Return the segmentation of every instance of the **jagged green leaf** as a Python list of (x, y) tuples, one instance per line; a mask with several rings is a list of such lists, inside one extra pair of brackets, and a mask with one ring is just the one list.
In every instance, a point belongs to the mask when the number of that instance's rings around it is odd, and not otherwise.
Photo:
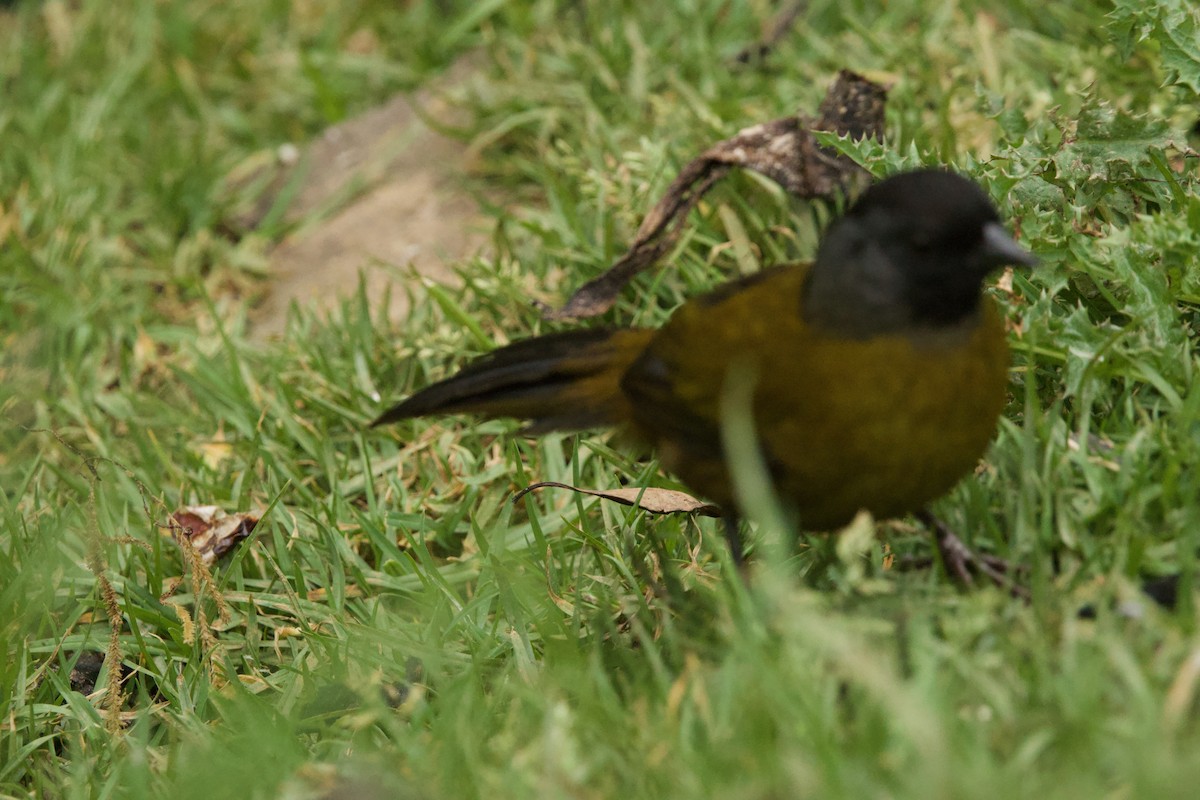
[(1157, 0), (1151, 3), (1140, 0), (1115, 0), (1115, 7), (1110, 16), (1110, 29), (1115, 33), (1118, 47), (1127, 59), (1141, 43), (1158, 52), (1164, 74), (1166, 84), (1183, 85), (1200, 95), (1200, 7), (1192, 0)]

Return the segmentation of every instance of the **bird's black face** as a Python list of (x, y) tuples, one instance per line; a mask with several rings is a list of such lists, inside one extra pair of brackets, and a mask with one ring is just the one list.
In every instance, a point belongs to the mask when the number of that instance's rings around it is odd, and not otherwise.
[(989, 197), (975, 183), (952, 173), (931, 169), (899, 174), (869, 188), (845, 215), (871, 249), (882, 251), (896, 275), (911, 323), (945, 326), (975, 313), (980, 301), (983, 281), (992, 270), (1006, 264), (1033, 264), (1033, 257), (1008, 236)]

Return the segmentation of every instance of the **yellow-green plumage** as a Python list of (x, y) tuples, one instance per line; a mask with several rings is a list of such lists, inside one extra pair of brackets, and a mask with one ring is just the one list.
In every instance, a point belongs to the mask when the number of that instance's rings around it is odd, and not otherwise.
[(711, 304), (701, 301), (683, 305), (648, 346), (647, 355), (662, 361), (673, 376), (671, 410), (712, 423), (712, 430), (661, 434), (654, 422), (655, 408), (642, 405), (643, 424), (632, 412), (639, 435), (657, 447), (664, 464), (697, 492), (723, 505), (734, 502), (724, 460), (707, 453), (719, 419), (721, 389), (731, 362), (746, 362), (757, 377), (753, 408), (764, 457), (771, 468), (778, 496), (796, 507), (806, 529), (826, 529), (847, 523), (862, 507), (883, 518), (916, 510), (945, 492), (975, 466), (992, 438), (1006, 395), (1008, 348), (1002, 320), (989, 300), (974, 315), (951, 328), (851, 341), (813, 331), (796, 311), (807, 267), (780, 268)]
[(1033, 264), (1032, 256), (1007, 236), (988, 197), (974, 183), (949, 173), (924, 170), (896, 176), (871, 187), (825, 235), (815, 263), (770, 269), (684, 303), (661, 329), (581, 330), (534, 338), (499, 349), (387, 411), (375, 424), (433, 413), (466, 413), (527, 418), (535, 431), (606, 426), (624, 427), (659, 450), (662, 462), (700, 495), (737, 510), (721, 439), (721, 398), (732, 367), (747, 367), (754, 377), (753, 421), (778, 497), (796, 509), (805, 528), (819, 530), (841, 526), (863, 508), (882, 518), (919, 510), (972, 470), (990, 442), (1005, 401), (1008, 355), (1003, 319), (983, 292), (983, 279), (1001, 264)]

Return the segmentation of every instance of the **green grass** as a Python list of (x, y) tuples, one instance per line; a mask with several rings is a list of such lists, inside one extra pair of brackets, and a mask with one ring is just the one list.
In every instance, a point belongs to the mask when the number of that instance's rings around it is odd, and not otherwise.
[[(1200, 385), (1195, 358), (1200, 285), (1200, 193), (1188, 136), (1200, 108), (1196, 13), (1187, 2), (813, 2), (797, 28), (764, 63), (734, 69), (729, 59), (757, 36), (767, 2), (425, 3), (193, 2), (25, 2), (0, 18), (0, 797), (317, 797), (337, 786), (393, 797), (1054, 797), (1191, 797), (1200, 778), (1200, 648), (1193, 587), (1200, 526)], [(512, 489), (539, 479), (599, 487), (675, 483), (598, 435), (516, 438), (513, 423), (439, 420), (365, 431), (381, 406), (499, 340), (546, 330), (527, 298), (561, 299), (623, 252), (644, 212), (691, 156), (744, 126), (815, 106), (842, 66), (890, 77), (887, 145), (841, 145), (878, 173), (921, 163), (951, 163), (982, 181), (1044, 264), (996, 295), (1015, 322), (1011, 403), (984, 468), (936, 506), (979, 546), (1030, 566), (1028, 605), (989, 588), (963, 593), (936, 571), (886, 569), (885, 555), (927, 555), (923, 532), (907, 522), (787, 549), (785, 531), (758, 528), (759, 569), (749, 589), (730, 577), (714, 521), (658, 517), (548, 490), (511, 505)], [(457, 265), (464, 287), (435, 293), (396, 281), (421, 299), (408, 321), (389, 324), (354, 290), (332, 318), (298, 312), (281, 342), (258, 346), (246, 338), (246, 307), (268, 287), (265, 252), (278, 229), (232, 237), (228, 221), (242, 200), (224, 188), (241, 166), (435, 75), (470, 51), (482, 73), (465, 98), (484, 182), (505, 188), (516, 206), (495, 213), (494, 256)], [(746, 251), (768, 264), (810, 254), (830, 209), (792, 201), (756, 180), (736, 175), (704, 201), (669, 266), (634, 283), (607, 321), (657, 324), (682, 299), (736, 273)], [(213, 569), (213, 585), (197, 580), (160, 524), (185, 503), (263, 513), (253, 537)], [(73, 690), (68, 676), (79, 654), (112, 647), (124, 664), (123, 703)], [(1179, 607), (1162, 610), (1137, 593), (1143, 576), (1182, 574)], [(215, 642), (196, 632), (203, 615)]]

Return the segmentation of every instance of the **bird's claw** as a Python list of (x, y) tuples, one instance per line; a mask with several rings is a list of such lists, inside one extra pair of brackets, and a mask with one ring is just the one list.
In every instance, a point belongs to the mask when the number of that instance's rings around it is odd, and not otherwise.
[(1029, 600), (1029, 590), (1015, 581), (1011, 575), (1021, 570), (1004, 559), (992, 555), (976, 553), (946, 524), (929, 512), (922, 512), (916, 516), (932, 531), (941, 562), (948, 575), (964, 587), (970, 587), (974, 585), (976, 575), (981, 575), (997, 586), (1009, 590), (1013, 596)]

